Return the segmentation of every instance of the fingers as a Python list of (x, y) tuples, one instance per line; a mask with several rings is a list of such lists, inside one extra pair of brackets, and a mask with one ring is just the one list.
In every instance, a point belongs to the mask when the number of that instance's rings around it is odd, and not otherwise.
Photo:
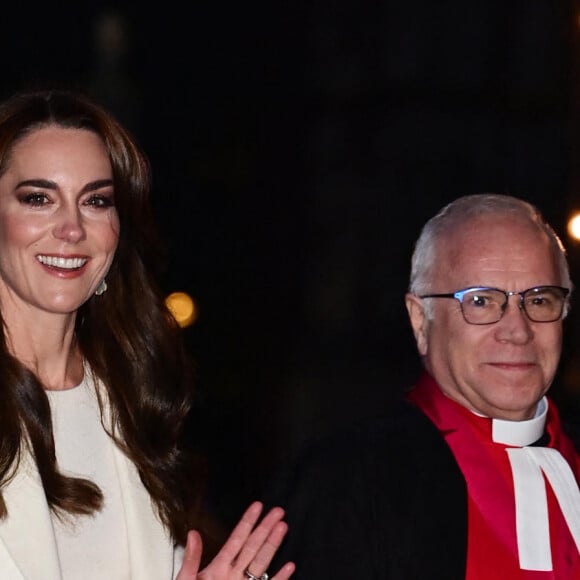
[[(260, 502), (253, 502), (246, 511), (230, 535), (223, 547), (212, 562), (211, 567), (217, 567), (226, 566), (235, 573), (235, 577), (244, 578), (244, 570), (249, 569), (257, 578), (266, 572), (289, 527), (282, 520), (285, 511), (279, 507), (272, 508), (264, 517), (260, 523), (257, 523), (264, 505)], [(286, 563), (271, 580), (287, 580), (292, 574), (295, 568), (293, 563)]]
[(184, 553), (184, 556), (181, 568), (175, 580), (194, 580), (197, 578), (202, 552), (202, 540), (200, 534), (194, 530), (189, 530), (187, 537), (187, 541)]
[[(243, 550), (239, 558), (240, 564), (244, 564), (243, 571), (247, 567), (255, 576), (259, 576), (268, 570), (268, 568), (288, 530), (288, 524), (279, 520), (271, 529), (269, 533), (264, 537), (256, 528), (256, 536), (252, 535), (248, 541), (247, 546), (247, 550)], [(284, 580), (290, 577), (294, 569), (292, 564), (292, 568), (285, 566), (278, 573), (275, 577), (279, 580)], [(254, 540), (256, 544), (250, 545)]]
[(292, 575), (295, 570), (295, 564), (292, 562), (288, 562), (277, 572), (275, 576), (271, 577), (271, 580), (288, 580)]
[[(256, 576), (262, 575), (267, 569), (288, 530), (288, 526), (285, 522), (281, 521), (284, 515), (284, 511), (281, 507), (276, 507), (271, 509), (261, 522), (254, 530), (249, 537), (242, 549), (236, 561), (234, 568), (242, 572), (247, 568)], [(279, 580), (283, 580), (289, 577), (293, 570), (287, 571), (278, 576)]]
[(238, 562), (245, 567), (251, 560), (255, 559), (256, 554), (260, 553), (261, 559), (266, 560), (268, 556), (272, 557), (283, 538), (287, 529), (287, 525), (283, 522), (281, 522), (284, 512), (281, 508), (275, 507), (268, 513), (254, 530), (246, 541), (237, 558)]
[(267, 569), (283, 539), (287, 531), (288, 527), (285, 522), (279, 521), (272, 527), (270, 532), (265, 534), (257, 528), (256, 533), (251, 536), (238, 558), (239, 566), (242, 572), (248, 566), (253, 574), (258, 576), (264, 573)]
[(261, 514), (263, 507), (261, 502), (254, 502), (248, 508), (228, 538), (221, 550), (216, 556), (214, 560), (223, 562), (230, 565), (234, 562), (250, 535)]

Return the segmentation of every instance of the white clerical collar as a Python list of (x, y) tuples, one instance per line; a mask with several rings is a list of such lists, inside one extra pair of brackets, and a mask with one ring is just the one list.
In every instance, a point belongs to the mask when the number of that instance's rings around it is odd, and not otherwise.
[(540, 439), (544, 433), (549, 403), (545, 397), (538, 403), (535, 415), (532, 419), (523, 421), (511, 421), (492, 418), (492, 438), (494, 442), (511, 446), (506, 450), (510, 463), (514, 486), (518, 556), (520, 569), (535, 571), (553, 571), (552, 550), (550, 537), (548, 506), (545, 479), (549, 481), (578, 550), (580, 551), (580, 492), (573, 473), (570, 466), (557, 449), (528, 446)]
[(546, 397), (543, 397), (537, 406), (535, 415), (532, 419), (521, 421), (512, 421), (492, 418), (492, 439), (494, 442), (513, 446), (525, 446), (530, 445), (539, 440), (544, 433), (547, 416), (548, 404)]

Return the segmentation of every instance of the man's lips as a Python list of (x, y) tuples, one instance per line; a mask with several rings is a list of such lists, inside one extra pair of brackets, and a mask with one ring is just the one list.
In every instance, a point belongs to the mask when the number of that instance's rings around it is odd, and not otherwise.
[(508, 370), (527, 370), (537, 365), (535, 362), (519, 361), (513, 361), (511, 362), (492, 362), (486, 363), (490, 366), (497, 368)]

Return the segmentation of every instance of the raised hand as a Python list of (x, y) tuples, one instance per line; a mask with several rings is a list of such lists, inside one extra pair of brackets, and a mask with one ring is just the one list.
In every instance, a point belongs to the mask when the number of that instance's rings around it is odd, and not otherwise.
[(248, 508), (217, 555), (204, 570), (199, 571), (202, 549), (202, 540), (198, 532), (194, 530), (189, 531), (182, 567), (175, 580), (268, 580), (288, 580), (296, 568), (292, 562), (287, 563), (273, 576), (268, 576), (267, 568), (281, 543), (288, 529), (287, 524), (282, 521), (284, 510), (279, 507), (273, 507), (257, 526), (256, 525), (263, 509), (262, 502), (254, 502)]

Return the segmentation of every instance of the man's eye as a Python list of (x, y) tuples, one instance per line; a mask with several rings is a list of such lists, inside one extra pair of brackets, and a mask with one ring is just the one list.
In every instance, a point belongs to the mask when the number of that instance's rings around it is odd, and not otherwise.
[(30, 193), (19, 197), (19, 200), (22, 204), (31, 206), (36, 207), (42, 206), (50, 202), (49, 198), (46, 194), (40, 193)]
[(478, 307), (484, 307), (489, 305), (490, 303), (489, 297), (481, 295), (476, 295), (472, 297), (471, 297), (469, 302), (471, 306)]
[(546, 295), (543, 295), (539, 296), (535, 296), (531, 298), (528, 302), (530, 305), (535, 307), (550, 306), (554, 303), (554, 300), (550, 298), (551, 297)]

